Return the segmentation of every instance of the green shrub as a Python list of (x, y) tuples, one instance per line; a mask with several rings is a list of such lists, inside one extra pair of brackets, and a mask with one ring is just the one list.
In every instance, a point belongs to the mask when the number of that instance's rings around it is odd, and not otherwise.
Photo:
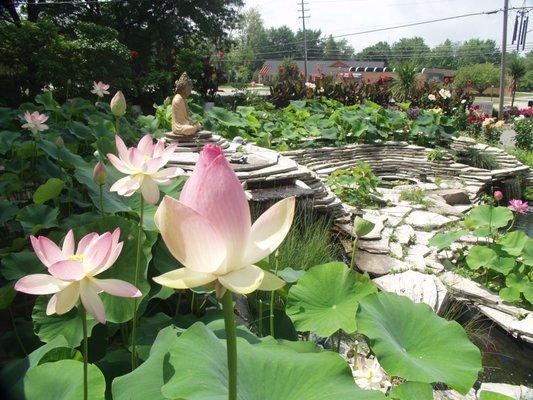
[(472, 147), (468, 147), (468, 148), (458, 153), (458, 161), (463, 163), (477, 168), (490, 170), (497, 169), (499, 165), (494, 155), (480, 150), (476, 148)]
[(513, 125), (513, 129), (514, 129), (516, 133), (515, 140), (516, 147), (525, 150), (533, 151), (533, 118), (526, 118), (524, 119), (516, 119)]
[(424, 189), (417, 187), (412, 188), (407, 188), (403, 190), (400, 195), (400, 200), (408, 201), (415, 204), (420, 204), (425, 206), (427, 203), (426, 197), (428, 192)]
[(379, 194), (376, 189), (380, 180), (373, 172), (369, 164), (362, 162), (350, 170), (337, 170), (330, 175), (327, 180), (327, 184), (336, 195), (345, 203), (361, 208), (375, 204), (376, 198)]
[(432, 150), (431, 150), (427, 157), (428, 160), (434, 162), (442, 161), (447, 154), (446, 150), (445, 150), (441, 148), (436, 148)]

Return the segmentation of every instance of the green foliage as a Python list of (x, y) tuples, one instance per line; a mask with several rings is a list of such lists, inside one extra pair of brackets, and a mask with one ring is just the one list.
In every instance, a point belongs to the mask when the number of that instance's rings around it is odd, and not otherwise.
[(424, 189), (419, 187), (414, 187), (412, 188), (407, 188), (402, 190), (400, 194), (400, 200), (404, 200), (416, 204), (426, 205), (427, 203), (426, 197), (428, 192)]
[[(54, 362), (47, 362), (31, 369), (26, 376), (24, 380), (24, 389), (25, 399), (30, 400), (38, 400), (43, 398), (45, 392), (47, 397), (59, 400), (75, 400), (83, 398), (83, 362), (72, 360), (62, 360)], [(104, 400), (104, 396), (106, 384), (104, 376), (100, 370), (93, 364), (88, 364), (88, 370), (89, 400)]]
[[(281, 399), (294, 400), (307, 399), (311, 400), (342, 399), (385, 400), (384, 395), (379, 392), (361, 390), (353, 383), (353, 379), (344, 360), (339, 356), (330, 352), (318, 351), (313, 345), (295, 346), (304, 343), (277, 342), (268, 340), (254, 345), (242, 339), (238, 339), (238, 364), (242, 366), (238, 371), (238, 395), (240, 399), (253, 400), (276, 400)], [(184, 398), (195, 400), (227, 397), (227, 374), (225, 341), (218, 339), (204, 324), (196, 323), (178, 337), (171, 327), (166, 328), (159, 333), (148, 360), (135, 371), (116, 379), (113, 383), (113, 398), (117, 400), (128, 399), (145, 399)]]
[(523, 164), (533, 168), (533, 150), (525, 150), (517, 148), (512, 149), (508, 148), (507, 147), (506, 152), (507, 152), (515, 157), (519, 162), (523, 163)]
[(469, 147), (464, 150), (458, 153), (458, 160), (463, 163), (477, 168), (490, 170), (497, 169), (499, 165), (494, 155), (483, 151), (478, 149), (474, 147)]
[(435, 162), (442, 161), (447, 154), (447, 150), (440, 148), (437, 148), (433, 149), (428, 153), (427, 158), (430, 161)]
[(418, 69), (413, 61), (405, 61), (396, 67), (397, 78), (392, 85), (391, 90), (392, 95), (396, 101), (405, 102), (413, 99), (416, 95), (418, 82), (417, 83)]
[(433, 388), (430, 384), (419, 382), (412, 382), (408, 381), (392, 388), (389, 395), (390, 398), (396, 400), (433, 400)]
[(33, 195), (33, 199), (34, 203), (38, 204), (42, 204), (49, 200), (54, 199), (59, 196), (64, 185), (66, 183), (60, 179), (54, 178), (50, 178), (43, 185), (39, 186)]
[(439, 317), (425, 304), (416, 304), (405, 297), (390, 293), (382, 292), (367, 296), (360, 301), (357, 317), (358, 331), (369, 338), (371, 348), (381, 365), (388, 374), (401, 377), (410, 381), (430, 383), (443, 382), (461, 393), (466, 394), (476, 380), (481, 367), (481, 355), (479, 349), (469, 341), (464, 329), (455, 321), (448, 321)]
[[(533, 305), (533, 240), (520, 230), (499, 232), (513, 221), (513, 213), (506, 207), (495, 207), (491, 205), (480, 205), (471, 210), (465, 219), (465, 227), (471, 231), (474, 236), (487, 239), (487, 243), (474, 245), (466, 252), (465, 257), (458, 257), (457, 267), (469, 276), (493, 290), (498, 291), (501, 298), (506, 301), (525, 305), (528, 303)], [(436, 247), (440, 250), (448, 247), (467, 232), (461, 230), (445, 233), (439, 233), (430, 240), (430, 244)]]
[(463, 87), (467, 87), (470, 82), (475, 89), (481, 94), (487, 89), (493, 86), (498, 86), (499, 82), (499, 69), (495, 65), (488, 63), (470, 65), (459, 68), (454, 78), (454, 83), (459, 86)]
[(344, 202), (351, 205), (359, 207), (363, 207), (375, 204), (375, 198), (381, 196), (377, 190), (380, 179), (374, 174), (370, 165), (360, 161), (352, 170), (338, 170), (332, 173), (328, 178), (326, 183), (335, 194)]
[(513, 128), (516, 132), (515, 139), (515, 143), (517, 148), (531, 152), (533, 151), (533, 118), (525, 118), (523, 119), (515, 119), (513, 124)]
[(316, 266), (310, 269), (301, 277), (296, 285), (292, 286), (289, 292), (286, 312), (299, 331), (312, 331), (323, 337), (328, 337), (340, 329), (350, 334), (356, 330), (356, 322), (354, 316), (358, 306), (358, 302), (364, 297), (378, 290), (367, 275), (361, 275), (350, 270), (343, 262), (332, 262), (327, 264)]

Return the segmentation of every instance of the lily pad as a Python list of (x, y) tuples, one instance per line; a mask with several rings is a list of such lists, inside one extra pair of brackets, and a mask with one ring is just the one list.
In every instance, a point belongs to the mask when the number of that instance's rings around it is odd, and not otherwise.
[(50, 207), (42, 204), (33, 204), (25, 207), (17, 214), (17, 218), (26, 232), (34, 234), (40, 231), (40, 230), (58, 226), (57, 218), (59, 214), (59, 209)]
[(433, 400), (433, 389), (431, 385), (427, 383), (416, 382), (412, 382), (408, 381), (401, 384), (391, 389), (388, 397), (394, 400)]
[[(385, 399), (381, 392), (361, 390), (355, 385), (348, 366), (339, 355), (329, 352), (302, 352), (282, 343), (274, 345), (270, 341), (266, 344), (251, 345), (246, 341), (239, 338), (237, 346), (238, 368), (238, 398), (244, 400), (282, 400), (371, 399)], [(177, 339), (169, 350), (169, 355), (167, 367), (175, 372), (161, 389), (163, 395), (170, 399), (181, 398), (191, 400), (226, 399), (228, 383), (225, 341), (218, 339), (204, 324), (196, 323)]]
[(476, 245), (470, 249), (466, 258), (467, 265), (472, 269), (476, 270), (482, 267), (489, 267), (498, 257), (495, 251), (486, 246)]
[(35, 204), (42, 204), (49, 200), (53, 199), (59, 196), (65, 184), (63, 180), (56, 178), (49, 178), (43, 185), (39, 186), (33, 195), (33, 200)]
[(361, 300), (357, 316), (358, 331), (370, 338), (370, 346), (383, 368), (388, 374), (416, 382), (431, 383), (442, 382), (464, 394), (468, 392), (476, 380), (481, 367), (481, 354), (479, 349), (470, 342), (463, 328), (456, 321), (448, 321), (437, 316), (430, 307), (422, 303), (416, 304), (406, 297), (384, 292), (367, 296)]
[(480, 205), (482, 206), (475, 207), (469, 214), (467, 218), (470, 224), (478, 228), (484, 227), (499, 228), (505, 227), (513, 218), (513, 215), (512, 211), (505, 207), (495, 207), (488, 205)]
[(292, 319), (296, 328), (300, 331), (312, 331), (323, 337), (329, 336), (340, 329), (349, 333), (354, 332), (356, 328), (355, 314), (359, 300), (369, 294), (377, 291), (376, 287), (368, 277), (356, 273), (348, 268), (343, 262), (332, 262), (311, 268), (302, 276), (296, 285), (292, 286), (289, 292), (286, 311), (288, 316)]
[(502, 245), (502, 250), (506, 251), (509, 254), (515, 256), (519, 256), (521, 253), (529, 238), (524, 232), (520, 230), (516, 230), (508, 233), (503, 236), (498, 240), (498, 244)]
[[(78, 400), (83, 398), (83, 363), (75, 360), (61, 360), (61, 361), (45, 363), (38, 366), (30, 370), (27, 374), (24, 380), (24, 392), (26, 400), (39, 400), (43, 399), (43, 393), (47, 399), (62, 400)], [(101, 371), (94, 364), (88, 364), (88, 400), (103, 400), (105, 392), (105, 379)]]
[(455, 241), (459, 240), (462, 236), (466, 234), (466, 231), (462, 230), (457, 230), (459, 231), (455, 231), (443, 233), (438, 233), (429, 240), (429, 244), (436, 247), (439, 251), (450, 247)]

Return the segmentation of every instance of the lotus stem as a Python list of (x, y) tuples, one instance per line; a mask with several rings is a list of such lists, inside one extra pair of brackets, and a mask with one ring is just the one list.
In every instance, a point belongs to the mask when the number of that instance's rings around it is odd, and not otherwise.
[[(276, 291), (272, 291), (271, 293), (270, 302), (270, 309), (269, 320), (270, 334), (274, 339), (275, 337), (274, 316), (275, 293), (275, 292)], [(278, 253), (276, 252), (275, 256), (270, 255), (272, 256), (269, 257), (274, 257), (275, 261), (275, 274), (277, 277), (278, 265)]]
[[(141, 237), (143, 229), (144, 205), (144, 199), (141, 193), (140, 198), (140, 217), (138, 225), (138, 232), (136, 258), (135, 274), (134, 279), (134, 286), (138, 287), (139, 276), (139, 272), (141, 253)], [(138, 300), (137, 296), (134, 300), (134, 305), (132, 325), (131, 344), (132, 348), (131, 353), (131, 362), (132, 370), (136, 369), (137, 363), (136, 349), (137, 317)]]
[(118, 135), (120, 134), (120, 117), (116, 117), (115, 120), (115, 127), (116, 131), (115, 134)]
[(105, 214), (104, 215), (103, 197), (103, 185), (99, 185), (99, 196), (100, 210), (102, 218), (104, 218)]
[(350, 269), (352, 269), (353, 270), (355, 266), (355, 258), (357, 250), (358, 235), (355, 235), (352, 245), (352, 251), (351, 258)]
[(227, 347), (227, 358), (228, 374), (229, 378), (228, 383), (228, 400), (237, 400), (237, 352), (236, 329), (231, 291), (226, 291), (221, 300), (223, 309)]
[(262, 337), (263, 335), (263, 303), (262, 299), (259, 299), (259, 319), (258, 324), (259, 324), (258, 328), (259, 332), (259, 336)]
[(88, 336), (87, 321), (86, 312), (82, 304), (80, 310), (82, 320), (83, 334), (83, 382), (84, 400), (88, 400), (88, 341)]

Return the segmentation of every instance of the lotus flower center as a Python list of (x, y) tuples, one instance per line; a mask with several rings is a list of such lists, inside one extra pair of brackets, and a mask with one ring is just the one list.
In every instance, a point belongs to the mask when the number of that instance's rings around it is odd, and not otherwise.
[(77, 254), (69, 256), (69, 260), (74, 261), (83, 262), (84, 258), (84, 254)]
[(152, 158), (148, 155), (144, 155), (144, 161), (146, 162), (150, 160)]

